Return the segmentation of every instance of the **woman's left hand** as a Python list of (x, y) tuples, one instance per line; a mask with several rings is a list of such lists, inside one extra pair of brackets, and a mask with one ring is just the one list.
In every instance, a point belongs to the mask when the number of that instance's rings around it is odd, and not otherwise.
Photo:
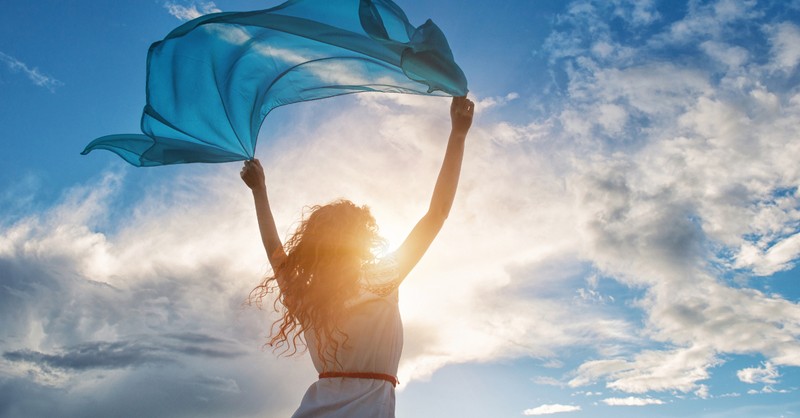
[(474, 109), (474, 103), (465, 96), (453, 97), (450, 110), (452, 125), (452, 132), (465, 135), (469, 130), (472, 124)]
[(252, 190), (254, 191), (262, 189), (266, 189), (265, 178), (263, 167), (258, 159), (252, 159), (254, 160), (245, 161), (242, 170), (240, 171), (240, 175), (245, 184)]

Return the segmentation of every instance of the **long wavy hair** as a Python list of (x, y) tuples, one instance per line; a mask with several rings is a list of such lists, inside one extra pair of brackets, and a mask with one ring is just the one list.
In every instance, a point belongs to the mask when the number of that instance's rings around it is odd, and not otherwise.
[(337, 352), (348, 336), (339, 329), (338, 324), (346, 310), (345, 302), (358, 293), (358, 279), (362, 266), (374, 259), (373, 250), (382, 246), (384, 241), (380, 238), (375, 220), (366, 206), (358, 206), (348, 200), (338, 200), (329, 204), (313, 206), (303, 218), (296, 230), (284, 244), (286, 259), (275, 271), (251, 291), (248, 302), (260, 308), (264, 297), (273, 292), (277, 293), (273, 307), (282, 316), (273, 323), (267, 345), (289, 356), (296, 354), (299, 347), (306, 348), (303, 333), (313, 332), (317, 342), (317, 353), (321, 359), (335, 361)]

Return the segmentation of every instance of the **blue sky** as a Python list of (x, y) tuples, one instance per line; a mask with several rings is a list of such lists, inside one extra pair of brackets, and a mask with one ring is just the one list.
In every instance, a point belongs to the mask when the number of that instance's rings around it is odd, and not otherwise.
[[(398, 417), (508, 417), (552, 415), (568, 417), (791, 417), (800, 415), (800, 315), (797, 261), (800, 257), (800, 5), (799, 1), (491, 1), (400, 1), (413, 24), (431, 18), (443, 29), (468, 79), (477, 110), (455, 207), (439, 239), (400, 290), (406, 332), (397, 409)], [(315, 376), (307, 356), (285, 359), (260, 349), (273, 314), (241, 306), (248, 290), (267, 272), (248, 191), (238, 178), (238, 164), (133, 168), (109, 152), (78, 155), (87, 142), (102, 135), (137, 131), (143, 102), (146, 49), (185, 19), (205, 12), (265, 9), (278, 1), (55, 1), (7, 2), (0, 17), (0, 118), (4, 151), (0, 183), (0, 417), (91, 416), (288, 417)], [(362, 94), (275, 109), (262, 128), (257, 155), (264, 162), (279, 230), (288, 233), (306, 205), (344, 197), (370, 205), (387, 240), (397, 243), (426, 209), (449, 127), (446, 98)]]

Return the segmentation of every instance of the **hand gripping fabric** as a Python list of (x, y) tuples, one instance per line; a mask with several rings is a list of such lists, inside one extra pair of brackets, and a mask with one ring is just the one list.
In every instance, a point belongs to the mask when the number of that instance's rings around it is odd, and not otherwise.
[(185, 23), (148, 49), (146, 103), (141, 121), (142, 134), (125, 134), (104, 136), (91, 142), (81, 154), (86, 154), (95, 149), (110, 150), (135, 166), (150, 166), (196, 162), (214, 163), (253, 159), (259, 127), (269, 112), (279, 106), (340, 95), (367, 91), (460, 96), (467, 94), (466, 78), (454, 59), (443, 33), (430, 19), (419, 27), (412, 26), (402, 10), (390, 0), (292, 0), (271, 9), (249, 12), (226, 12), (206, 15)]

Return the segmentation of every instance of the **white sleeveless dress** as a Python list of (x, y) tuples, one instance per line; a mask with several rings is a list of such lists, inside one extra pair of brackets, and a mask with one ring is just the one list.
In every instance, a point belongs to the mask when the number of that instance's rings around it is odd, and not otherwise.
[[(314, 366), (318, 372), (347, 372), (378, 373), (396, 376), (403, 345), (403, 331), (398, 305), (398, 288), (400, 281), (396, 260), (391, 256), (365, 268), (360, 278), (360, 290), (358, 296), (347, 303), (349, 311), (346, 322), (339, 327), (349, 338), (344, 346), (340, 346), (337, 355), (338, 364), (329, 359), (325, 364), (316, 352), (318, 344), (312, 331), (304, 334)], [(321, 379), (312, 384), (306, 392), (299, 407), (291, 418), (393, 418), (395, 414), (395, 394), (393, 385), (386, 380), (340, 377)]]

